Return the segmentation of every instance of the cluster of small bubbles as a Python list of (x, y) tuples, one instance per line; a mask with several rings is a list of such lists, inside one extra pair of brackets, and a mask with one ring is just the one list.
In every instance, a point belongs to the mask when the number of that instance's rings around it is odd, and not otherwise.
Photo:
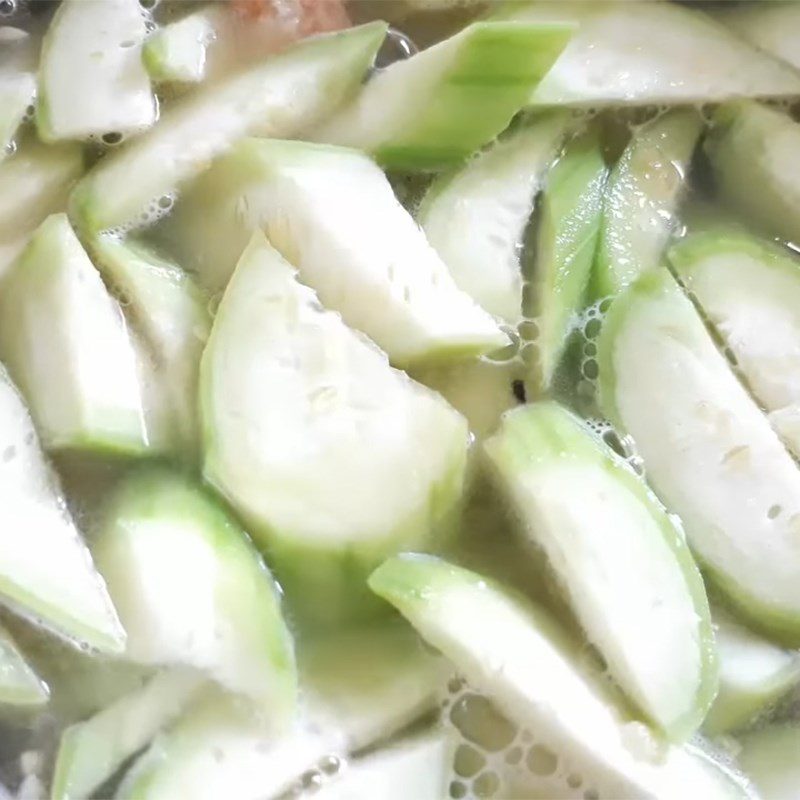
[(546, 743), (539, 740), (532, 730), (514, 724), (495, 708), (490, 699), (471, 688), (461, 677), (455, 676), (446, 683), (444, 695), (449, 699), (450, 712), (443, 715), (443, 723), (456, 742), (449, 785), (449, 797), (455, 800), (481, 800), (526, 795), (531, 791), (577, 800), (585, 800), (587, 792), (599, 800), (599, 794), (594, 787), (585, 786), (584, 776)]

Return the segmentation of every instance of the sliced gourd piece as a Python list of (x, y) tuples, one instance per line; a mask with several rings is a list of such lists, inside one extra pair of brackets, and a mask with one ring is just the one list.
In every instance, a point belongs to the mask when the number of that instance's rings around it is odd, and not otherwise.
[(725, 6), (714, 10), (714, 18), (760, 49), (800, 69), (800, 3), (789, 1), (779, 2), (738, 4), (734, 6)]
[(127, 319), (143, 341), (142, 354), (145, 368), (151, 372), (154, 389), (145, 409), (148, 431), (151, 440), (164, 442), (167, 448), (192, 456), (199, 446), (199, 425), (196, 400), (200, 358), (211, 327), (208, 297), (191, 276), (176, 264), (142, 243), (132, 239), (123, 240), (102, 234), (91, 242), (91, 252), (107, 283), (123, 305)]
[(564, 112), (555, 112), (521, 125), (456, 171), (446, 173), (434, 180), (423, 198), (416, 217), (430, 243), (445, 262), (457, 286), (468, 294), (484, 309), (512, 325), (519, 323), (522, 310), (522, 273), (520, 258), (524, 234), (543, 175), (555, 157), (571, 116)]
[(589, 131), (570, 142), (562, 156), (551, 169), (546, 179), (532, 265), (526, 265), (531, 286), (524, 302), (525, 315), (535, 321), (538, 330), (533, 347), (528, 350), (528, 363), (532, 394), (542, 393), (549, 389), (565, 348), (573, 319), (582, 307), (589, 280), (599, 232), (603, 193), (607, 172), (596, 133)]
[(10, 26), (0, 27), (0, 161), (14, 150), (16, 135), (19, 127), (27, 115), (34, 98), (36, 90), (36, 39), (31, 33)]
[(429, 643), (443, 652), (474, 687), (487, 693), (509, 718), (536, 731), (537, 739), (564, 756), (569, 772), (581, 773), (587, 786), (604, 796), (662, 798), (686, 796), (731, 797), (730, 788), (693, 759), (690, 752), (674, 745), (656, 744), (646, 727), (625, 717), (609, 695), (599, 671), (580, 655), (580, 644), (572, 641), (544, 610), (510, 594), (479, 575), (431, 556), (405, 554), (388, 559), (369, 579), (372, 589), (394, 604)]
[(704, 733), (716, 735), (740, 728), (753, 721), (756, 716), (777, 701), (800, 681), (800, 655), (785, 649), (765, 639), (738, 622), (727, 612), (720, 608), (714, 608), (713, 617), (716, 630), (716, 642), (719, 655), (720, 677), (719, 692), (703, 724)]
[(769, 231), (795, 243), (800, 241), (800, 125), (784, 112), (752, 102), (742, 102), (724, 106), (716, 112), (713, 126), (705, 141), (705, 149), (712, 167), (715, 185), (722, 199), (739, 211), (750, 221), (755, 221)]
[(741, 97), (771, 97), (794, 96), (800, 93), (800, 74), (781, 61), (773, 59), (736, 36), (701, 11), (672, 3), (652, 2), (597, 2), (593, 0), (564, 3), (541, 1), (528, 3), (508, 3), (493, 14), (493, 19), (511, 19), (527, 23), (577, 24), (579, 28), (552, 68), (533, 91), (529, 101), (535, 105), (643, 105), (663, 103), (690, 104), (700, 102), (716, 102)]
[(687, 177), (693, 152), (702, 128), (701, 118), (694, 109), (674, 109), (633, 130), (631, 139), (611, 173), (605, 194), (600, 239), (593, 277), (593, 292), (596, 297), (612, 296), (624, 288), (642, 272), (659, 266), (664, 248), (677, 223), (676, 210), (687, 184)]
[(263, 229), (280, 252), (298, 268), (303, 281), (314, 288), (325, 306), (341, 313), (346, 323), (370, 336), (398, 367), (416, 361), (475, 355), (501, 347), (509, 341), (492, 317), (456, 286), (444, 265), (406, 210), (399, 204), (384, 173), (367, 155), (349, 149), (298, 142), (252, 139), (244, 141), (200, 179), (174, 222), (183, 263), (195, 266), (210, 289), (222, 289), (254, 230)]
[(384, 556), (406, 547), (428, 547), (460, 499), (468, 436), (465, 420), (436, 395), (389, 366), (383, 353), (345, 326), (337, 315), (323, 309), (312, 291), (297, 282), (295, 270), (257, 233), (242, 257), (221, 302), (201, 365), (201, 411), (205, 441), (204, 475), (245, 519), (253, 536), (266, 548), (295, 611), (321, 621), (372, 613), (364, 578)]
[(377, 796), (383, 800), (442, 800), (447, 794), (452, 761), (452, 743), (442, 731), (433, 731), (406, 738), (387, 747), (346, 762), (343, 770), (324, 783), (314, 795), (321, 800), (374, 800)]
[(687, 289), (695, 296), (704, 313), (733, 356), (740, 372), (761, 406), (766, 410), (773, 428), (796, 456), (800, 457), (800, 299), (800, 261), (789, 250), (755, 238), (740, 230), (718, 230), (694, 234), (670, 249), (669, 259)]
[(278, 587), (246, 536), (227, 513), (190, 480), (165, 469), (149, 467), (125, 479), (110, 500), (93, 543), (95, 561), (107, 584), (128, 635), (125, 657), (141, 663), (190, 666), (208, 673), (227, 689), (250, 696), (278, 719), (292, 711), (296, 696), (296, 677), (292, 640), (282, 616)]
[(103, 583), (94, 568), (89, 554), (67, 510), (65, 501), (53, 473), (46, 463), (27, 409), (4, 368), (0, 367), (0, 498), (0, 526), (8, 543), (0, 558), (0, 596), (17, 610), (38, 620), (61, 635), (109, 653), (120, 652), (124, 646), (124, 634)]
[(111, 133), (123, 135), (140, 132), (157, 120), (157, 106), (142, 59), (142, 44), (147, 31), (143, 9), (138, 0), (105, 0), (98, 2), (83, 0), (63, 0), (49, 26), (42, 45), (36, 117), (37, 130), (44, 141), (98, 137)]
[(456, 362), (451, 365), (429, 367), (414, 371), (412, 377), (437, 392), (466, 418), (471, 433), (480, 440), (493, 432), (503, 414), (524, 399), (516, 394), (522, 387), (522, 366), (519, 359), (504, 361), (493, 361), (487, 358)]
[(205, 79), (207, 47), (216, 39), (218, 24), (217, 19), (223, 10), (210, 6), (192, 13), (175, 22), (163, 26), (147, 39), (143, 46), (142, 55), (144, 64), (152, 80), (159, 82), (172, 82), (195, 83)]
[(51, 800), (79, 800), (88, 797), (132, 755), (148, 744), (159, 731), (181, 713), (203, 684), (203, 678), (197, 673), (182, 669), (164, 671), (153, 678), (143, 687), (119, 699), (88, 720), (69, 726), (61, 735), (50, 794)]
[(42, 144), (32, 137), (26, 137), (20, 147), (9, 157), (0, 163), (0, 186), (4, 187), (0, 195), (0, 278), (4, 278), (5, 273), (25, 246), (28, 237), (49, 214), (63, 209), (73, 183), (82, 174), (84, 165), (82, 149), (79, 144), (66, 143), (50, 147)]
[(793, 578), (800, 565), (800, 541), (795, 530), (800, 513), (800, 471), (763, 414), (732, 373), (693, 306), (665, 268), (644, 274), (613, 302), (599, 339), (600, 399), (603, 412), (621, 432), (630, 433), (645, 464), (648, 479), (667, 507), (682, 518), (690, 545), (710, 576), (747, 618), (757, 626), (800, 644), (800, 584)]
[(302, 697), (306, 699), (300, 718), (292, 732), (276, 736), (266, 721), (218, 696), (205, 697), (172, 729), (160, 736), (129, 772), (117, 796), (142, 800), (182, 797), (215, 800), (224, 796), (243, 798), (274, 797), (291, 788), (304, 772), (315, 768), (327, 756), (343, 756), (387, 738), (435, 707), (438, 687), (444, 678), (438, 661), (423, 651), (405, 626), (391, 625), (377, 629), (355, 632), (311, 644), (306, 665), (301, 658)]
[(649, 719), (672, 740), (686, 740), (700, 724), (717, 691), (717, 670), (710, 616), (702, 580), (685, 542), (684, 533), (638, 476), (574, 415), (555, 403), (544, 402), (524, 406), (506, 415), (497, 434), (483, 444), (501, 488), (510, 501), (527, 537), (543, 549), (588, 637), (603, 656), (613, 677)]
[(47, 685), (40, 679), (26, 661), (11, 635), (0, 625), (0, 704), (5, 704), (17, 706), (39, 706), (48, 703), (49, 691)]
[(281, 54), (202, 88), (163, 111), (158, 125), (105, 158), (77, 186), (71, 201), (72, 211), (83, 227), (94, 232), (119, 227), (134, 227), (153, 220), (153, 205), (178, 191), (184, 182), (204, 170), (213, 158), (229, 149), (234, 142), (248, 135), (288, 136), (328, 113), (357, 89), (385, 35), (386, 23), (375, 22), (335, 34), (311, 38)]
[(765, 727), (741, 738), (742, 748), (738, 756), (738, 762), (752, 780), (761, 796), (766, 800), (797, 800), (800, 783), (800, 761), (797, 756), (800, 751), (800, 724), (792, 722)]
[(560, 54), (573, 32), (573, 26), (566, 24), (528, 24), (478, 21), (455, 35), (407, 59), (396, 62), (373, 77), (351, 103), (310, 133), (313, 140), (359, 148), (371, 153), (385, 166), (406, 169), (437, 169), (457, 165), (504, 130)]
[(6, 282), (0, 300), (0, 355), (25, 396), (47, 449), (84, 449), (138, 454), (148, 449), (136, 360), (120, 309), (107, 292), (100, 277), (79, 242), (63, 213), (50, 216), (37, 230)]

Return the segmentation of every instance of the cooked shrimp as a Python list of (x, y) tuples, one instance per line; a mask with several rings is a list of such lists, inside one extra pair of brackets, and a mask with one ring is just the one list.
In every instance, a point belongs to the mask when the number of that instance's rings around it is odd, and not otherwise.
[(294, 23), (298, 36), (306, 36), (347, 27), (351, 24), (342, 0), (231, 0), (231, 5), (236, 13), (245, 20), (254, 21), (274, 19), (284, 22), (289, 19)]

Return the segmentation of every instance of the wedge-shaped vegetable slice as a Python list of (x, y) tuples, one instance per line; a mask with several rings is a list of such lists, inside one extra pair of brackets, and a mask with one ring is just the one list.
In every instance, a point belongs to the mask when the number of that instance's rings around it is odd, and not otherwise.
[(497, 434), (484, 444), (484, 450), (528, 537), (543, 548), (586, 633), (604, 657), (612, 675), (650, 720), (674, 740), (686, 739), (699, 726), (717, 690), (717, 671), (710, 617), (702, 580), (689, 552), (682, 531), (639, 477), (576, 417), (555, 403), (545, 402), (522, 407), (506, 415)]
[(324, 116), (356, 90), (385, 35), (386, 23), (375, 22), (339, 33), (309, 39), (286, 52), (198, 90), (165, 110), (157, 126), (102, 160), (77, 187), (72, 199), (73, 214), (88, 229), (95, 232), (120, 226), (132, 227), (151, 221), (159, 200), (179, 190), (184, 182), (204, 170), (213, 158), (229, 149), (234, 142), (248, 135), (288, 136)]
[(689, 291), (693, 293), (705, 314), (732, 354), (744, 379), (760, 404), (767, 412), (773, 428), (796, 456), (800, 456), (800, 308), (800, 261), (789, 251), (736, 230), (698, 233), (680, 242), (670, 250), (669, 259)]
[(221, 12), (216, 8), (209, 6), (192, 13), (175, 22), (163, 26), (146, 40), (142, 50), (142, 59), (151, 78), (158, 82), (174, 82), (195, 83), (203, 80), (206, 72), (206, 61), (207, 49), (216, 36), (218, 24), (217, 19)]
[(0, 186), (4, 187), (0, 195), (0, 279), (26, 245), (28, 237), (48, 215), (64, 208), (73, 183), (83, 172), (83, 154), (79, 144), (66, 143), (51, 147), (45, 146), (32, 137), (26, 137), (19, 148), (9, 157), (0, 163)]
[(142, 369), (150, 378), (149, 402), (145, 385), (145, 412), (149, 437), (156, 445), (162, 441), (165, 447), (190, 455), (198, 449), (199, 430), (196, 398), (200, 358), (211, 327), (209, 299), (190, 274), (151, 248), (133, 239), (122, 240), (102, 234), (91, 242), (91, 252), (107, 283), (123, 304), (127, 320), (139, 335), (142, 342)]
[(712, 13), (717, 20), (760, 49), (800, 69), (800, 3), (789, 0), (789, 2), (752, 3), (733, 6), (721, 6)]
[(753, 623), (800, 643), (800, 585), (793, 577), (800, 566), (800, 543), (796, 528), (800, 513), (800, 471), (761, 412), (729, 368), (693, 306), (666, 269), (645, 273), (612, 304), (599, 340), (600, 396), (603, 412), (619, 429), (632, 435), (646, 467), (648, 479), (667, 507), (682, 518), (690, 545), (708, 574)]
[(511, 2), (495, 12), (492, 19), (512, 19), (528, 23), (578, 24), (579, 28), (552, 68), (531, 94), (531, 102), (536, 105), (557, 105), (638, 104), (716, 102), (739, 97), (776, 97), (797, 95), (800, 90), (800, 75), (783, 62), (774, 59), (748, 44), (700, 11), (671, 3), (618, 1), (553, 3), (545, 1), (526, 3)]
[(254, 230), (263, 229), (280, 252), (299, 269), (302, 280), (315, 289), (324, 305), (339, 312), (350, 326), (363, 331), (385, 351), (394, 365), (446, 357), (475, 355), (504, 346), (508, 341), (492, 317), (456, 286), (447, 269), (406, 210), (398, 202), (385, 175), (369, 157), (349, 149), (300, 142), (245, 140), (198, 181), (174, 223), (184, 263), (196, 266), (209, 288), (223, 289), (238, 258)]
[(267, 550), (295, 610), (321, 620), (372, 610), (364, 579), (384, 556), (406, 547), (427, 547), (460, 498), (468, 437), (465, 420), (436, 395), (389, 366), (383, 353), (344, 326), (339, 316), (322, 309), (314, 293), (297, 282), (295, 271), (260, 234), (256, 234), (242, 257), (220, 305), (201, 365), (201, 410), (205, 440), (204, 475), (248, 522), (250, 531)]
[(7, 542), (0, 556), (0, 597), (18, 610), (37, 619), (64, 636), (110, 653), (120, 652), (124, 645), (124, 635), (104, 585), (94, 568), (90, 556), (67, 511), (65, 502), (53, 474), (46, 463), (27, 409), (4, 369), (0, 367), (0, 451), (4, 455), (0, 464), (0, 524)]
[(143, 10), (138, 0), (104, 0), (100, 3), (81, 0), (65, 0), (59, 7), (49, 26), (42, 45), (36, 118), (38, 133), (43, 140), (84, 139), (109, 133), (126, 134), (138, 132), (153, 124), (157, 117), (157, 106), (142, 59), (142, 43), (147, 31)]
[(800, 785), (800, 761), (797, 756), (800, 751), (800, 725), (795, 722), (779, 724), (763, 728), (741, 738), (742, 748), (738, 756), (739, 763), (753, 781), (761, 796), (767, 800), (796, 800), (798, 785)]
[[(205, 671), (230, 690), (246, 694), (269, 709), (275, 720), (292, 710), (296, 694), (296, 676), (292, 640), (282, 616), (278, 586), (243, 532), (223, 509), (190, 480), (164, 469), (146, 468), (125, 480), (112, 497), (92, 546), (96, 562), (106, 581), (128, 635), (126, 657), (145, 664), (186, 665)], [(180, 562), (192, 568), (175, 570)]]
[(88, 720), (68, 727), (61, 735), (50, 796), (52, 800), (78, 800), (89, 796), (122, 765), (124, 761), (150, 742), (157, 733), (181, 713), (203, 684), (203, 678), (197, 673), (183, 669), (166, 670), (157, 675), (141, 688), (119, 699)]
[(599, 231), (602, 200), (607, 174), (598, 139), (594, 131), (589, 131), (571, 142), (547, 176), (536, 237), (534, 263), (525, 266), (532, 287), (524, 302), (525, 316), (535, 320), (538, 330), (528, 363), (532, 393), (541, 393), (549, 388), (564, 351), (573, 317), (582, 307), (591, 271)]
[(721, 107), (716, 113), (712, 130), (706, 138), (704, 147), (712, 166), (715, 184), (722, 199), (742, 213), (748, 220), (757, 222), (770, 232), (794, 242), (800, 241), (800, 125), (784, 112), (752, 102), (741, 102)]
[(18, 129), (27, 114), (36, 92), (35, 62), (37, 46), (35, 37), (27, 32), (10, 26), (0, 28), (0, 161), (14, 149), (14, 140)]
[(310, 134), (314, 140), (359, 148), (372, 153), (385, 166), (409, 169), (434, 169), (456, 165), (503, 131), (559, 55), (573, 32), (573, 27), (567, 24), (531, 24), (480, 22), (469, 26), (454, 36), (408, 59), (396, 62), (373, 77), (355, 99)]
[(556, 112), (521, 125), (456, 171), (443, 174), (430, 185), (415, 216), (431, 244), (444, 261), (457, 285), (487, 311), (516, 326), (522, 312), (522, 271), (520, 259), (524, 233), (544, 174), (556, 155), (570, 119), (568, 113)]
[(714, 608), (713, 619), (715, 625), (720, 671), (720, 689), (702, 726), (705, 733), (714, 735), (738, 729), (751, 722), (761, 712), (766, 710), (800, 681), (800, 655), (784, 649), (760, 636), (738, 622), (727, 612), (720, 608)]
[(604, 688), (601, 675), (580, 656), (580, 644), (572, 641), (545, 611), (509, 594), (482, 576), (428, 555), (406, 554), (389, 559), (369, 578), (372, 589), (394, 604), (428, 642), (442, 651), (475, 688), (486, 692), (509, 718), (534, 729), (542, 741), (564, 755), (570, 767), (603, 795), (666, 798), (681, 796), (683, 792), (701, 792), (703, 797), (730, 797), (732, 793), (685, 749), (667, 745), (660, 754), (647, 756), (648, 733), (643, 725), (625, 719)]
[(101, 279), (63, 214), (52, 215), (39, 227), (6, 282), (0, 301), (0, 354), (28, 402), (47, 449), (67, 448), (142, 453), (148, 447), (136, 359), (119, 307), (109, 295)]
[(640, 273), (658, 266), (665, 246), (677, 223), (676, 211), (685, 187), (691, 160), (702, 126), (699, 114), (693, 109), (675, 109), (634, 130), (630, 141), (611, 173), (605, 195), (600, 241), (593, 276), (593, 293), (597, 297), (614, 295), (635, 279)]
[(291, 788), (304, 772), (317, 766), (326, 755), (342, 756), (388, 737), (435, 707), (438, 687), (443, 678), (438, 661), (423, 651), (406, 627), (391, 626), (350, 633), (311, 644), (308, 664), (300, 663), (305, 704), (293, 731), (280, 736), (270, 729), (268, 709), (266, 719), (255, 717), (244, 708), (217, 696), (206, 697), (169, 731), (160, 736), (130, 771), (117, 796), (147, 800), (180, 796), (212, 800), (227, 795), (243, 798), (274, 797)]
[(412, 377), (437, 392), (466, 418), (471, 433), (480, 440), (493, 432), (504, 412), (518, 404), (521, 399), (516, 393), (522, 385), (523, 369), (519, 359), (498, 362), (483, 358), (457, 362), (451, 365), (435, 366), (413, 371)]
[(4, 628), (0, 626), (0, 704), (6, 704), (18, 706), (39, 706), (47, 703), (49, 694), (47, 685), (42, 681), (28, 664), (10, 634)]
[(452, 744), (444, 732), (428, 732), (401, 740), (385, 748), (347, 762), (342, 773), (325, 782), (315, 795), (322, 800), (374, 800), (377, 796), (384, 800), (440, 800), (447, 796), (448, 784), (452, 762)]

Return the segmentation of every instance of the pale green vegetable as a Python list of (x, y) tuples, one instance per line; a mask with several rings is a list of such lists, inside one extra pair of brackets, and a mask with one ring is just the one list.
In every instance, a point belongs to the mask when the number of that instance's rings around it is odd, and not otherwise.
[(107, 653), (119, 653), (124, 647), (125, 637), (105, 587), (94, 568), (89, 553), (66, 508), (65, 499), (55, 476), (45, 459), (27, 409), (4, 369), (0, 367), (0, 451), (0, 491), (4, 500), (0, 505), (0, 525), (8, 544), (0, 553), (0, 594), (5, 602), (21, 613), (35, 619), (65, 638), (85, 644)]
[(683, 520), (689, 543), (708, 575), (751, 622), (792, 642), (800, 642), (800, 584), (793, 578), (800, 563), (800, 545), (795, 528), (796, 515), (800, 513), (800, 471), (762, 413), (729, 368), (694, 307), (665, 268), (644, 273), (611, 306), (598, 342), (601, 409), (620, 431), (631, 435), (643, 460), (649, 481), (666, 506)]
[(535, 105), (612, 105), (691, 104), (699, 102), (717, 102), (740, 97), (791, 97), (800, 93), (800, 75), (783, 62), (773, 59), (731, 33), (700, 10), (669, 2), (642, 2), (590, 0), (575, 2), (550, 2), (540, 0), (530, 3), (508, 2), (493, 13), (491, 19), (509, 19), (538, 24), (552, 23), (578, 25), (578, 30), (551, 69), (531, 94), (530, 102)]
[(279, 735), (270, 726), (270, 720), (215, 694), (202, 699), (172, 728), (160, 736), (133, 767), (118, 791), (118, 797), (149, 800), (191, 797), (195, 800), (214, 800), (229, 795), (246, 800), (277, 796), (293, 787), (303, 773), (319, 764), (327, 756), (345, 756), (388, 738), (435, 707), (438, 688), (444, 677), (441, 663), (423, 651), (407, 627), (389, 624), (378, 628), (340, 633), (311, 642), (305, 659), (300, 662), (303, 705), (293, 730)]
[(296, 675), (292, 639), (282, 616), (279, 590), (267, 568), (239, 526), (220, 505), (190, 480), (168, 470), (147, 467), (125, 479), (110, 498), (91, 547), (98, 567), (104, 577), (127, 633), (126, 658), (145, 664), (191, 666), (208, 674), (229, 690), (242, 693), (269, 710), (275, 722), (283, 720), (293, 711), (296, 698)]
[(205, 442), (204, 475), (245, 519), (252, 534), (266, 549), (294, 608), (320, 621), (335, 621), (342, 616), (363, 616), (373, 611), (364, 582), (367, 574), (385, 556), (404, 548), (432, 546), (458, 503), (462, 487), (468, 435), (465, 420), (434, 393), (390, 367), (383, 353), (345, 326), (339, 316), (322, 308), (314, 293), (297, 281), (295, 271), (260, 234), (256, 234), (242, 257), (221, 302), (201, 365), (201, 410)]
[(742, 102), (724, 106), (716, 111), (712, 128), (704, 144), (713, 171), (714, 183), (721, 199), (743, 214), (750, 221), (757, 222), (768, 231), (794, 243), (800, 240), (800, 126), (786, 112), (752, 102)]
[(457, 165), (502, 132), (562, 51), (574, 28), (565, 24), (524, 24), (500, 22), (476, 22), (455, 35), (405, 60), (396, 62), (373, 77), (356, 97), (329, 120), (310, 132), (310, 137), (317, 141), (359, 148), (373, 154), (380, 163), (394, 168), (413, 169), (437, 169)]
[(525, 406), (505, 416), (498, 432), (483, 445), (499, 482), (522, 525), (524, 534), (544, 551), (589, 640), (599, 649), (616, 681), (646, 716), (672, 740), (685, 740), (699, 726), (717, 690), (717, 667), (709, 611), (702, 580), (687, 547), (683, 532), (637, 475), (577, 418), (556, 403), (546, 402)]
[(385, 35), (386, 24), (375, 22), (335, 34), (310, 38), (287, 51), (203, 87), (164, 110), (157, 126), (103, 159), (79, 184), (72, 196), (71, 210), (80, 225), (93, 233), (117, 227), (134, 227), (153, 221), (159, 200), (181, 189), (185, 181), (202, 172), (215, 157), (227, 151), (237, 141), (246, 136), (289, 136), (326, 115), (357, 89)]
[(36, 93), (36, 78), (35, 74), (37, 43), (36, 38), (26, 31), (9, 26), (0, 27), (0, 162), (15, 149), (15, 137), (20, 126), (27, 114)]
[(611, 173), (604, 200), (600, 239), (593, 277), (593, 292), (596, 297), (613, 296), (631, 282), (642, 272), (659, 266), (664, 248), (677, 225), (676, 210), (686, 187), (691, 158), (702, 128), (700, 116), (695, 110), (675, 109), (634, 130), (630, 141)]
[(406, 554), (389, 559), (369, 578), (372, 589), (394, 604), (431, 645), (441, 650), (476, 689), (484, 691), (509, 718), (536, 731), (537, 739), (564, 757), (569, 771), (583, 775), (585, 790), (611, 797), (673, 798), (683, 796), (714, 798), (746, 797), (744, 789), (709, 769), (688, 749), (656, 743), (645, 726), (626, 717), (614, 702), (598, 669), (580, 656), (580, 646), (541, 608), (508, 593), (488, 579), (429, 555)]
[(457, 286), (468, 294), (484, 309), (512, 325), (519, 323), (522, 312), (522, 270), (520, 260), (524, 233), (546, 170), (556, 156), (571, 117), (564, 112), (555, 112), (520, 125), (460, 168), (437, 177), (429, 187), (415, 215), (428, 240), (446, 264)]
[(157, 106), (147, 73), (141, 61), (142, 43), (146, 34), (146, 22), (139, 0), (104, 0), (100, 2), (85, 0), (63, 0), (48, 27), (42, 46), (36, 114), (37, 131), (44, 141), (98, 137), (111, 133), (124, 135), (141, 132), (157, 120)]
[(573, 319), (583, 306), (599, 233), (603, 194), (607, 173), (597, 135), (591, 130), (571, 141), (547, 175), (538, 224), (533, 263), (528, 266), (528, 277), (532, 284), (523, 307), (526, 317), (535, 321), (537, 332), (534, 344), (527, 355), (529, 382), (533, 394), (545, 392), (551, 385), (565, 348)]
[(199, 424), (197, 406), (197, 391), (200, 359), (211, 328), (210, 299), (189, 273), (151, 248), (132, 239), (122, 240), (102, 234), (91, 242), (91, 253), (106, 282), (123, 304), (127, 320), (138, 338), (146, 420), (149, 440), (154, 449), (171, 450), (188, 457), (195, 455), (199, 445)]
[(47, 685), (40, 679), (26, 661), (24, 656), (11, 636), (4, 628), (0, 625), (0, 704), (6, 704), (16, 706), (40, 706), (48, 703), (49, 693)]
[(89, 796), (122, 765), (125, 760), (149, 743), (159, 730), (182, 712), (203, 683), (203, 678), (196, 673), (180, 669), (165, 671), (154, 677), (142, 688), (120, 698), (86, 721), (69, 726), (61, 735), (50, 796), (52, 800), (79, 800)]
[(669, 260), (688, 290), (695, 296), (705, 315), (731, 353), (750, 390), (766, 412), (773, 428), (796, 456), (800, 456), (800, 292), (800, 260), (790, 251), (735, 229), (696, 233), (678, 243), (669, 251)]
[(738, 757), (738, 762), (752, 779), (763, 800), (797, 800), (800, 781), (800, 761), (797, 756), (800, 751), (800, 726), (796, 723), (785, 723), (763, 728), (743, 737), (741, 750)]
[(738, 622), (721, 608), (714, 608), (713, 619), (716, 631), (715, 636), (719, 655), (720, 677), (719, 692), (703, 724), (704, 733), (714, 735), (735, 730), (748, 724), (760, 713), (766, 710), (800, 682), (800, 656), (760, 636)]
[(149, 449), (135, 354), (118, 304), (112, 299), (64, 214), (54, 214), (38, 228), (7, 280), (0, 298), (0, 354), (27, 401), (47, 449), (79, 449), (138, 454)]
[(427, 361), (476, 355), (502, 347), (508, 340), (493, 318), (455, 285), (446, 267), (413, 220), (397, 200), (384, 173), (367, 155), (349, 149), (298, 142), (251, 139), (243, 142), (198, 180), (170, 225), (184, 264), (193, 265), (211, 290), (223, 289), (253, 231), (262, 229), (283, 256), (298, 268), (302, 280), (314, 289), (325, 306), (341, 314), (346, 323), (368, 335), (397, 367)]
[(142, 54), (144, 64), (152, 80), (156, 81), (193, 83), (202, 81), (205, 77), (207, 49), (216, 37), (220, 9), (209, 6), (187, 15), (178, 21), (162, 26), (144, 42)]

